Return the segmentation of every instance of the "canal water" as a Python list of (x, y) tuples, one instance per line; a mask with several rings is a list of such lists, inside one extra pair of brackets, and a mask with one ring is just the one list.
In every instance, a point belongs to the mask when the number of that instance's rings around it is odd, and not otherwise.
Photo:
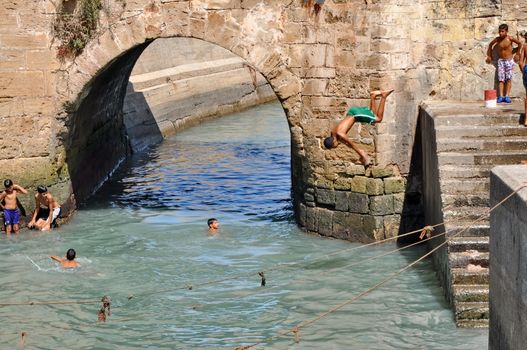
[[(22, 232), (19, 236), (0, 239), (0, 297), (2, 303), (39, 301), (92, 300), (108, 295), (112, 298), (111, 313), (106, 323), (97, 322), (98, 304), (25, 305), (0, 307), (0, 343), (3, 348), (52, 349), (228, 349), (261, 341), (316, 317), (368, 289), (424, 254), (424, 248), (409, 249), (375, 259), (365, 260), (396, 249), (395, 243), (363, 248), (358, 244), (309, 235), (298, 229), (292, 220), (289, 133), (283, 110), (276, 102), (208, 122), (184, 131), (126, 163), (100, 191), (76, 213), (71, 223), (51, 233)], [(452, 312), (445, 302), (430, 260), (426, 260), (378, 289), (300, 330), (297, 344), (291, 335), (263, 343), (265, 349), (487, 349), (487, 331), (456, 329)], [(63, 255), (68, 248), (75, 248), (82, 266), (74, 271), (62, 270), (50, 259), (49, 255)], [(206, 222), (209, 217), (219, 218), (221, 227), (215, 235), (207, 233)], [(258, 271), (265, 271), (266, 286), (262, 286)]]

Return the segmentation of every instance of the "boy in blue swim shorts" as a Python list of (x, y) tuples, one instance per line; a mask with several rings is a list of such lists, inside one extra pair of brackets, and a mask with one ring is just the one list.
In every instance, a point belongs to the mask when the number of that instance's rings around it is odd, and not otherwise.
[[(358, 147), (347, 135), (349, 131), (356, 122), (371, 124), (382, 122), (386, 99), (393, 91), (394, 90), (378, 91), (374, 91), (370, 92), (370, 107), (351, 107), (347, 112), (345, 118), (336, 125), (331, 131), (331, 135), (323, 140), (324, 145), (327, 149), (336, 148), (340, 141), (352, 148), (359, 155), (361, 163), (365, 166), (370, 165), (370, 160), (366, 152)], [(380, 101), (378, 106), (376, 106), (376, 101), (377, 97), (380, 97)]]
[(4, 223), (6, 230), (6, 234), (9, 235), (13, 232), (18, 234), (19, 230), (19, 215), (17, 199), (17, 193), (27, 194), (28, 192), (22, 187), (13, 183), (9, 178), (4, 181), (5, 190), (0, 194), (0, 207), (4, 213)]

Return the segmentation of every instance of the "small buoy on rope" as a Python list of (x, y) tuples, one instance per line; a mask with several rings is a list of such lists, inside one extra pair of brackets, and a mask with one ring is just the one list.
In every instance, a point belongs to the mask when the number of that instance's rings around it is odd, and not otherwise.
[(106, 296), (103, 296), (101, 300), (102, 304), (102, 306), (98, 313), (98, 321), (105, 322), (107, 318), (107, 317), (111, 315), (111, 301), (110, 297)]
[(23, 331), (21, 333), (21, 338), (19, 342), (19, 347), (24, 347), (25, 345), (25, 341), (27, 334), (27, 332)]
[(298, 343), (300, 342), (300, 330), (298, 326), (297, 326), (292, 329), (292, 334), (293, 332), (295, 342)]
[(420, 240), (424, 238), (425, 234), (429, 239), (431, 236), (431, 234), (434, 230), (435, 229), (431, 226), (425, 226), (421, 232), (421, 233), (419, 237)]
[(258, 272), (258, 274), (261, 278), (261, 286), (265, 286), (266, 284), (266, 279), (264, 273), (265, 272)]

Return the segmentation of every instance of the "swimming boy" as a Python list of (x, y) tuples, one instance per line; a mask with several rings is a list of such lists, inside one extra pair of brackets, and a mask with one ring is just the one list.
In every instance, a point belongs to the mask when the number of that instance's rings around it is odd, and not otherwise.
[[(519, 66), (522, 73), (522, 78), (524, 87), (526, 91), (526, 96), (527, 94), (527, 46), (525, 43), (520, 51), (520, 53)], [(524, 126), (527, 126), (527, 95), (524, 101)], [(527, 44), (527, 31), (523, 33), (523, 36)]]
[(50, 258), (60, 263), (61, 267), (70, 268), (75, 268), (81, 265), (78, 262), (74, 260), (76, 256), (76, 252), (73, 248), (69, 248), (66, 254), (66, 258), (64, 258), (57, 256), (51, 256)]
[[(331, 135), (323, 140), (324, 146), (328, 149), (334, 148), (338, 146), (339, 141), (344, 143), (353, 149), (360, 156), (360, 160), (363, 165), (366, 166), (370, 165), (370, 160), (366, 152), (359, 148), (347, 135), (347, 134), (356, 121), (369, 124), (380, 123), (383, 119), (386, 98), (395, 90), (380, 91), (374, 91), (370, 92), (370, 107), (351, 107), (347, 112), (345, 118), (336, 125), (331, 131)], [(380, 95), (380, 101), (378, 107), (376, 105), (376, 100)]]
[[(510, 94), (511, 89), (512, 73), (514, 61), (518, 61), (520, 52), (522, 51), (522, 43), (514, 37), (508, 35), (508, 24), (501, 24), (499, 27), (499, 36), (492, 40), (489, 44), (487, 52), (486, 63), (492, 63), (492, 52), (495, 46), (497, 48), (498, 56), (497, 66), (498, 72), (498, 90), (499, 95), (497, 101), (499, 103), (511, 103)], [(513, 42), (517, 45), (517, 51), (515, 59), (513, 59)]]
[[(22, 187), (13, 183), (11, 179), (5, 179), (4, 184), (5, 189), (0, 195), (0, 207), (4, 213), (4, 223), (6, 230), (6, 234), (9, 235), (13, 232), (17, 235), (19, 232), (19, 217), (20, 217), (18, 209), (17, 196), (18, 193), (27, 194), (28, 192)], [(1, 204), (5, 201), (4, 205)]]
[(35, 195), (35, 209), (33, 213), (32, 219), (28, 225), (29, 228), (36, 228), (43, 231), (50, 230), (53, 223), (60, 213), (60, 206), (56, 200), (51, 194), (45, 186), (41, 185), (37, 187), (37, 192)]
[(210, 233), (214, 233), (219, 227), (219, 221), (215, 218), (209, 218), (207, 222), (208, 228), (208, 232)]

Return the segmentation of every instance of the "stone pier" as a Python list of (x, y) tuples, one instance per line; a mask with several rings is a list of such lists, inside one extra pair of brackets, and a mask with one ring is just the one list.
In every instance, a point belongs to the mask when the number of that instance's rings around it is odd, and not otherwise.
[(524, 349), (527, 342), (527, 321), (524, 317), (527, 313), (527, 214), (527, 187), (513, 194), (519, 187), (527, 185), (527, 165), (516, 165), (514, 166), (499, 166), (492, 169), (490, 188), (490, 203), (493, 207), (510, 195), (514, 194), (509, 199), (495, 209), (490, 215), (490, 251), (492, 255), (490, 262), (490, 315), (489, 350), (517, 350)]

